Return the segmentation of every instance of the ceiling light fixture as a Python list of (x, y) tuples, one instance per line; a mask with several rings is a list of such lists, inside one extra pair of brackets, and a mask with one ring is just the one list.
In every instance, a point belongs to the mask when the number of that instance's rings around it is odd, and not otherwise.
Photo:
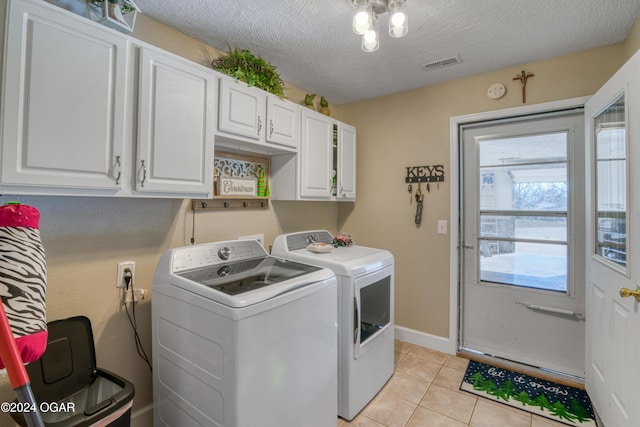
[(353, 29), (356, 34), (363, 36), (362, 43), (362, 49), (366, 52), (372, 52), (377, 50), (379, 46), (379, 28), (378, 19), (379, 15), (389, 12), (388, 25), (390, 36), (396, 38), (405, 36), (408, 31), (408, 20), (406, 4), (406, 0), (353, 0)]

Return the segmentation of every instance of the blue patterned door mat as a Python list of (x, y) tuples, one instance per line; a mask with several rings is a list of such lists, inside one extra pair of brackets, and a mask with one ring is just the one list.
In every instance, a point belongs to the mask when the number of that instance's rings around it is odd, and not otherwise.
[(583, 426), (596, 427), (595, 417), (590, 400), (585, 390), (555, 383), (471, 360), (460, 387), (461, 390), (486, 398), (538, 415), (572, 426)]

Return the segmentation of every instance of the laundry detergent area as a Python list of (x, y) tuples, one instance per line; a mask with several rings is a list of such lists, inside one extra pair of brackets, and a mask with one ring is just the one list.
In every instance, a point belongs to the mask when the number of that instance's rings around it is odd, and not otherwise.
[[(458, 191), (465, 168), (457, 159), (454, 117), (531, 108), (592, 96), (640, 48), (639, 23), (630, 23), (625, 40), (549, 57), (514, 59), (514, 64), (459, 77), (453, 72), (473, 63), (468, 54), (450, 68), (430, 72), (456, 77), (383, 94), (347, 71), (350, 58), (374, 58), (418, 36), (410, 25), (406, 37), (393, 37), (383, 30), (378, 51), (362, 52), (362, 36), (353, 33), (351, 0), (335, 5), (341, 17), (330, 25), (349, 29), (343, 47), (329, 30), (322, 33), (335, 47), (307, 53), (334, 64), (330, 72), (306, 68), (304, 54), (293, 70), (306, 69), (307, 81), (289, 82), (288, 68), (265, 50), (244, 46), (223, 22), (209, 25), (226, 42), (217, 48), (163, 21), (151, 1), (8, 0), (0, 4), (1, 87), (0, 98), (0, 206), (22, 206), (38, 211), (37, 236), (42, 249), (42, 285), (35, 284), (33, 270), (19, 267), (27, 261), (24, 248), (0, 221), (0, 248), (8, 241), (15, 253), (3, 258), (15, 277), (4, 272), (0, 253), (0, 297), (27, 373), (0, 374), (0, 427), (35, 424), (132, 426), (313, 427), (360, 425), (421, 425), (430, 419), (472, 425), (472, 419), (499, 405), (475, 405), (482, 397), (460, 389), (467, 359), (458, 356), (458, 250), (469, 251), (459, 239)], [(243, 60), (265, 59), (250, 69), (281, 73), (273, 92), (225, 73), (226, 66), (240, 64)], [(243, 4), (237, 14), (272, 19), (270, 6)], [(521, 300), (515, 308), (529, 311), (556, 306)], [(439, 406), (438, 401), (451, 394), (465, 411)], [(337, 73), (347, 84), (330, 95), (337, 85), (323, 83)], [(327, 16), (329, 6), (308, 0), (302, 2)], [(543, 314), (554, 318), (584, 311), (567, 310)], [(409, 80), (397, 73), (388, 74), (388, 82)], [(302, 31), (293, 22), (278, 31)], [(422, 62), (449, 57), (433, 53)], [(386, 29), (388, 11), (377, 22)], [(200, 14), (187, 9), (187, 22)], [(367, 87), (371, 96), (352, 95)], [(486, 179), (483, 188), (500, 183)]]

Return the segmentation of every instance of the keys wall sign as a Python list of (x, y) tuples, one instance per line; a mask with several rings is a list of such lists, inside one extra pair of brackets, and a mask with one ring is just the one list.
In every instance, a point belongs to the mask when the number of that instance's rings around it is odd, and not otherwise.
[(433, 165), (429, 166), (418, 166), (406, 167), (407, 174), (405, 179), (405, 183), (438, 182), (444, 182), (445, 178), (444, 165)]
[[(416, 204), (415, 224), (418, 228), (421, 223), (424, 201), (424, 194), (421, 188), (421, 183), (426, 183), (426, 188), (427, 192), (431, 192), (430, 183), (437, 183), (439, 189), (439, 183), (445, 181), (444, 165), (431, 165), (429, 166), (418, 166), (406, 167), (407, 174), (405, 180), (408, 185), (408, 191), (410, 195), (410, 204), (415, 196)], [(414, 196), (414, 187), (411, 183), (418, 183)]]

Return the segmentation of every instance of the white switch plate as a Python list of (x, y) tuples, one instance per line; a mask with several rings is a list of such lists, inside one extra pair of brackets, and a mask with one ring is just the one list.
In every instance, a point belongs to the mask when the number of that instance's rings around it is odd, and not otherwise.
[(447, 227), (448, 225), (447, 220), (438, 220), (437, 223), (437, 233), (440, 234), (447, 234)]

